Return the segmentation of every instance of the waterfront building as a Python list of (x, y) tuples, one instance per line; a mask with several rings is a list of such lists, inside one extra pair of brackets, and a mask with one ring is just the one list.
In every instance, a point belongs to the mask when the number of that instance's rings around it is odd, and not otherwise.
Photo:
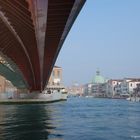
[(140, 78), (132, 78), (116, 79), (111, 79), (107, 80), (102, 76), (100, 75), (100, 71), (98, 70), (97, 69), (96, 74), (91, 83), (86, 84), (83, 86), (84, 96), (102, 97), (119, 98), (126, 98), (130, 96), (135, 96), (136, 93), (139, 97), (140, 95)]
[(121, 95), (123, 96), (127, 95), (125, 96), (129, 96), (129, 81), (132, 81), (130, 79), (126, 78), (124, 78), (121, 84)]
[(83, 96), (83, 95), (84, 91), (83, 93), (84, 89), (84, 86), (82, 85), (77, 84), (79, 83), (75, 83), (71, 86), (67, 87), (67, 90), (70, 95), (77, 96)]
[(98, 70), (97, 69), (96, 74), (91, 83), (85, 85), (84, 88), (84, 95), (86, 96), (101, 97), (106, 97), (106, 88), (107, 84), (106, 83), (106, 79), (104, 77), (100, 75), (100, 71)]
[(100, 75), (100, 71), (98, 70), (97, 69), (95, 77), (93, 78), (91, 90), (93, 96), (98, 97), (105, 97), (106, 95), (106, 81), (104, 77)]
[(13, 85), (10, 81), (6, 79), (2, 76), (0, 74), (0, 99), (13, 98), (15, 93), (17, 92), (17, 88), (14, 86)]
[(104, 77), (100, 75), (100, 71), (98, 70), (97, 69), (95, 77), (93, 79), (92, 83), (95, 84), (102, 84), (106, 82), (105, 78)]
[(140, 78), (124, 78), (122, 85), (122, 91), (121, 89), (123, 96), (125, 94), (132, 95), (137, 87), (140, 83)]
[(108, 80), (107, 85), (107, 91), (106, 91), (108, 95), (108, 97), (127, 97), (131, 95), (135, 92), (135, 88), (136, 89), (138, 84), (140, 84), (140, 79), (138, 78), (125, 78), (123, 79), (112, 79)]
[(134, 91), (133, 96), (136, 97), (140, 97), (140, 83), (139, 85), (138, 83), (136, 88), (134, 88)]
[(0, 93), (4, 93), (6, 89), (6, 79), (2, 76), (0, 74)]
[(0, 94), (5, 93), (12, 93), (17, 91), (17, 88), (14, 86), (13, 85), (10, 81), (6, 79), (2, 76), (0, 74)]
[(92, 87), (92, 95), (95, 97), (106, 97), (107, 96), (106, 93), (106, 83), (99, 83), (97, 84), (93, 84)]
[(49, 89), (63, 89), (64, 87), (62, 80), (62, 68), (57, 66), (54, 66), (54, 67), (50, 76), (48, 84), (46, 88)]
[(107, 84), (106, 93), (108, 97), (112, 97), (119, 96), (121, 92), (121, 83), (124, 81), (121, 79), (111, 79), (107, 81)]
[(86, 96), (92, 96), (92, 84), (90, 83), (86, 84), (83, 86), (83, 95)]
[[(51, 74), (47, 87), (47, 88), (56, 89), (63, 89), (64, 87), (62, 83), (62, 68), (57, 66), (54, 66), (54, 67)], [(10, 94), (8, 95), (15, 93), (17, 93), (18, 94), (14, 94), (12, 97), (14, 96), (18, 96), (19, 93), (27, 93), (29, 92), (25, 89), (18, 89), (14, 86), (13, 86), (11, 82), (5, 79), (5, 77), (1, 76), (0, 77), (0, 92), (2, 97), (2, 94)]]

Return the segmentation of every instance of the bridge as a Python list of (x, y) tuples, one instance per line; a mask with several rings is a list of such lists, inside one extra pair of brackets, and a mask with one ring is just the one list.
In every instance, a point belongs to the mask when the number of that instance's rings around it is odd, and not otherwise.
[(12, 82), (14, 86), (20, 89), (26, 88), (31, 92), (35, 91), (38, 92), (42, 92), (46, 85), (48, 81), (53, 67), (59, 53), (67, 35), (86, 0), (0, 0), (0, 74), (2, 75)]

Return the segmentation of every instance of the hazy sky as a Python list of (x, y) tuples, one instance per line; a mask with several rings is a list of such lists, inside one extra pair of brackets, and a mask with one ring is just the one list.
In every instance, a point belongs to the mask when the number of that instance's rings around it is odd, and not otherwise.
[(140, 77), (140, 16), (140, 0), (87, 0), (87, 1), (75, 22), (61, 50), (57, 60), (56, 65), (63, 67), (63, 81), (65, 85), (70, 85), (75, 82), (77, 82), (80, 84), (84, 84), (90, 82), (93, 78), (96, 72), (97, 68), (99, 68), (102, 75), (108, 78), (138, 77)]

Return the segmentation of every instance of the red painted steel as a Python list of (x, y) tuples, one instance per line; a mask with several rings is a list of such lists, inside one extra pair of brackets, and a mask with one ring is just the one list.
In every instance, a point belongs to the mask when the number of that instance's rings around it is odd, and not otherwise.
[[(74, 5), (78, 0), (5, 0), (0, 0), (0, 51), (9, 58), (15, 63), (22, 73), (27, 82), (30, 91), (41, 91), (44, 89), (51, 72), (53, 66), (57, 56), (60, 48), (59, 44), (65, 29), (66, 24), (68, 20)], [(83, 2), (79, 7), (83, 5), (85, 0), (79, 0), (79, 1)]]

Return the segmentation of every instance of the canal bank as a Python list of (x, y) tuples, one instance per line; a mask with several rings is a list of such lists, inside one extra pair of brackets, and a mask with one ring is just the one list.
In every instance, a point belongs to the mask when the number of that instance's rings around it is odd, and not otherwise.
[(19, 104), (44, 104), (58, 102), (62, 101), (66, 101), (68, 99), (63, 99), (49, 100), (33, 99), (23, 99), (19, 100), (15, 99), (10, 99), (6, 100), (0, 100), (0, 105), (6, 105)]
[(6, 105), (11, 104), (43, 104), (56, 102), (61, 101), (66, 101), (67, 99), (67, 94), (62, 92), (55, 91), (53, 92), (49, 93), (51, 94), (45, 93), (26, 93), (18, 94), (18, 96), (12, 95), (14, 96), (6, 96), (6, 94), (4, 94), (2, 95), (1, 93), (0, 104), (8, 104)]

